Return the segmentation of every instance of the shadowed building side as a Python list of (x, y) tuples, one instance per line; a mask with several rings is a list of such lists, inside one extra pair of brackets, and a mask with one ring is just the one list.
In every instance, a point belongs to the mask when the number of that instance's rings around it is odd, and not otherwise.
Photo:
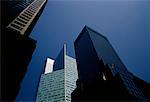
[[(17, 39), (17, 41), (15, 37), (13, 37), (15, 38), (8, 43), (5, 43), (6, 47), (5, 45), (6, 48), (3, 47), (2, 52), (2, 85), (2, 100), (8, 100), (6, 101), (14, 100), (18, 93), (20, 88), (20, 84), (27, 70), (27, 67), (29, 63), (32, 58), (32, 55), (36, 47), (36, 41), (30, 38), (23, 39), (21, 40)], [(7, 47), (10, 46), (11, 44), (11, 47)]]
[(120, 59), (119, 57), (111, 45), (106, 37), (86, 26), (85, 26), (75, 41), (74, 46), (75, 44), (75, 52), (77, 63), (78, 73), (79, 77), (77, 83), (77, 87), (76, 89), (72, 94), (73, 101), (75, 98), (75, 101), (86, 100), (90, 99), (91, 100), (140, 100), (145, 101), (147, 100), (142, 91), (136, 84), (133, 79), (134, 77), (127, 69)]
[(77, 39), (76, 38), (75, 45), (75, 54), (76, 56), (78, 73), (80, 80), (89, 81), (95, 79), (97, 77), (101, 78), (102, 74), (102, 68), (100, 68), (101, 63), (98, 58), (96, 51), (94, 48), (93, 44), (90, 42), (92, 42), (88, 33), (85, 27), (83, 30)]
[(20, 84), (27, 70), (27, 68), (31, 59), (32, 59), (32, 55), (36, 47), (36, 40), (32, 39), (33, 38), (28, 37), (34, 26), (39, 17), (43, 10), (47, 1), (48, 0), (13, 0), (15, 1), (9, 0), (6, 0), (2, 1), (2, 27), (2, 96), (1, 100), (4, 101), (11, 101), (15, 100), (20, 88)]
[(63, 48), (61, 50), (55, 60), (53, 69), (54, 71), (62, 69), (64, 69), (65, 60), (66, 50), (66, 45), (64, 44)]

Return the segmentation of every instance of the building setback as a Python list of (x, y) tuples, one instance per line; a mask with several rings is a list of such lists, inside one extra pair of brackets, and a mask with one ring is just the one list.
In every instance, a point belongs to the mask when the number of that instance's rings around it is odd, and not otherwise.
[(33, 38), (28, 37), (34, 26), (39, 17), (43, 10), (47, 1), (48, 0), (13, 0), (15, 1), (9, 0), (4, 0), (0, 3), (2, 3), (2, 13), (1, 11), (2, 17), (2, 24), (1, 22), (2, 28), (2, 95), (1, 100), (4, 101), (11, 101), (15, 100), (20, 88), (20, 84), (26, 72), (27, 68), (28, 65), (32, 57), (32, 55), (36, 47), (36, 40), (32, 39)]
[(134, 76), (127, 69), (111, 45), (106, 37), (86, 26), (85, 26), (75, 41), (74, 46), (75, 44), (75, 52), (77, 63), (78, 75), (79, 77), (77, 82), (77, 86), (76, 90), (72, 93), (72, 97), (73, 101), (77, 101), (94, 100), (134, 100), (146, 101), (147, 99), (140, 88), (138, 86), (134, 81)]
[(37, 94), (36, 102), (46, 101), (49, 102), (63, 102), (61, 101), (67, 102), (71, 102), (71, 94), (76, 87), (76, 81), (78, 77), (77, 73), (76, 60), (73, 58), (67, 55), (66, 50), (66, 46), (65, 44), (63, 48), (60, 52), (56, 58), (54, 62), (53, 68), (53, 72), (45, 74), (42, 74), (41, 77)]

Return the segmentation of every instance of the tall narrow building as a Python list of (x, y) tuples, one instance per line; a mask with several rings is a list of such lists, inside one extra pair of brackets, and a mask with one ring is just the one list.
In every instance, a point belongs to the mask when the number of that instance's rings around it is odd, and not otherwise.
[[(146, 99), (140, 88), (134, 83), (133, 78), (134, 78), (132, 74), (130, 73), (129, 72), (126, 67), (121, 60), (115, 51), (106, 37), (97, 32), (90, 28), (86, 26), (85, 26), (82, 31), (79, 35), (75, 41), (74, 46), (75, 44), (75, 52), (77, 63), (78, 73), (79, 77), (78, 82), (80, 82), (79, 85), (80, 87), (82, 83), (82, 88), (83, 90), (85, 85), (86, 88), (84, 91), (88, 91), (86, 90), (87, 89), (89, 89), (95, 85), (92, 85), (92, 83), (96, 82), (101, 82), (101, 86), (103, 82), (104, 84), (108, 81), (107, 80), (115, 78), (119, 80), (118, 83), (119, 85), (119, 82), (122, 83), (121, 87), (125, 87), (123, 89), (119, 89), (119, 87), (114, 90), (114, 94), (112, 94), (109, 96), (113, 99), (117, 99), (117, 95), (116, 94), (116, 98), (112, 97), (115, 93), (115, 90), (122, 90), (120, 94), (121, 95), (122, 94), (123, 96), (119, 96), (123, 99), (133, 99), (134, 96), (136, 98), (134, 99), (141, 100), (146, 100)], [(95, 96), (99, 93), (99, 98), (98, 96), (97, 99), (99, 100), (103, 99), (100, 95), (104, 95), (101, 90), (101, 92), (89, 93), (89, 95), (92, 94), (90, 95), (94, 94)], [(106, 94), (106, 97), (108, 97), (111, 92)], [(113, 78), (109, 77), (112, 76), (107, 72), (111, 73)], [(100, 85), (97, 89), (98, 91), (99, 89)], [(125, 94), (127, 95), (123, 95), (123, 91)], [(110, 98), (107, 98), (103, 100), (106, 100)], [(109, 91), (107, 87), (106, 89), (108, 91)], [(107, 81), (102, 81), (102, 80), (106, 80)], [(132, 98), (129, 98), (130, 95)], [(119, 97), (118, 99), (121, 100)]]
[(71, 94), (76, 87), (76, 81), (78, 77), (77, 72), (76, 61), (75, 59), (71, 57), (66, 54), (66, 45), (64, 45), (63, 49), (62, 49), (57, 57), (54, 62), (53, 68), (53, 72), (45, 74), (42, 74), (41, 77), (38, 90), (36, 101), (39, 102), (43, 101), (52, 102), (71, 102)]
[(1, 3), (2, 4), (1, 11), (1, 21), (2, 21), (1, 25), (2, 33), (1, 31), (2, 39), (2, 95), (1, 100), (4, 101), (14, 101), (19, 91), (21, 82), (22, 81), (27, 70), (27, 68), (32, 57), (32, 55), (36, 47), (36, 40), (33, 39), (29, 37), (29, 35), (43, 10), (47, 1), (48, 0), (2, 0)]
[(1, 8), (2, 12), (1, 13), (3, 14), (2, 19), (2, 23), (3, 25), (1, 26), (7, 26), (12, 20), (13, 22), (13, 18), (14, 20), (26, 7), (31, 4), (34, 0), (12, 0), (14, 1), (10, 0), (1, 0), (1, 5), (2, 3)]
[(14, 20), (10, 23), (9, 24), (7, 27), (7, 29), (15, 31), (22, 35), (29, 35), (29, 33), (30, 33), (33, 26), (33, 25), (37, 19), (42, 10), (43, 7), (47, 0), (35, 0), (29, 4)]

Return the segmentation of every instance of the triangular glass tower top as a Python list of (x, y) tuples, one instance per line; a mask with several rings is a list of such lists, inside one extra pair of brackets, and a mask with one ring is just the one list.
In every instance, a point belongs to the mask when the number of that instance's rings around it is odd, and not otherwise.
[(53, 71), (60, 70), (60, 69), (64, 69), (64, 64), (66, 52), (66, 44), (64, 44), (63, 47), (56, 58), (53, 66)]

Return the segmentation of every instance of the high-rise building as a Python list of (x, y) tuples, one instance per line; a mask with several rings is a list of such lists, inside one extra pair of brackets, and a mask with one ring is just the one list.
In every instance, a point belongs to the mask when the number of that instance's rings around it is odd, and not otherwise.
[(44, 6), (44, 4), (45, 4), (47, 0), (35, 0), (29, 4), (14, 20), (10, 23), (9, 24), (7, 27), (9, 29), (17, 32), (22, 35), (26, 35), (24, 34), (28, 35), (28, 32), (30, 32), (32, 27), (34, 23), (35, 20), (36, 22), (37, 18), (35, 18), (39, 16), (37, 15), (41, 13), (40, 12)]
[(33, 39), (29, 37), (28, 36), (32, 30), (35, 24), (43, 10), (47, 1), (48, 0), (2, 0), (1, 3), (2, 7), (0, 8), (2, 9), (1, 14), (2, 18), (1, 21), (2, 21), (1, 25), (2, 45), (2, 95), (1, 100), (4, 101), (11, 101), (15, 100), (20, 88), (20, 84), (26, 72), (27, 68), (28, 65), (32, 57), (32, 55), (36, 47), (36, 40)]
[(35, 0), (12, 0), (14, 1), (10, 0), (1, 0), (1, 5), (2, 3), (1, 7), (2, 13), (3, 14), (2, 19), (2, 23), (3, 25), (1, 26), (7, 26), (12, 20), (16, 18), (19, 14), (20, 13), (30, 4)]
[(75, 59), (71, 57), (66, 54), (66, 46), (65, 44), (62, 50), (61, 50), (59, 54), (56, 58), (54, 62), (53, 71), (53, 72), (45, 74), (42, 74), (41, 77), (38, 90), (37, 95), (36, 101), (39, 102), (43, 101), (52, 102), (71, 102), (71, 94), (76, 87), (76, 81), (78, 77), (77, 72), (76, 61)]
[[(134, 83), (133, 78), (134, 78), (132, 74), (130, 73), (129, 72), (126, 67), (121, 60), (115, 51), (106, 37), (97, 32), (90, 28), (86, 26), (85, 26), (82, 31), (79, 35), (75, 41), (74, 46), (75, 44), (75, 52), (77, 63), (78, 74), (79, 78), (77, 82), (78, 85), (79, 83), (79, 86), (85, 86), (87, 89), (91, 88), (88, 84), (92, 86), (92, 82), (95, 81), (101, 82), (101, 86), (103, 82), (104, 83), (106, 83), (101, 80), (109, 80), (110, 77), (107, 76), (110, 75), (110, 74), (106, 73), (106, 68), (110, 70), (110, 72), (108, 73), (112, 73), (112, 77), (114, 77), (114, 79), (119, 79), (122, 84), (121, 86), (123, 87), (124, 85), (124, 89), (115, 88), (117, 89), (115, 90), (126, 90), (127, 94), (132, 97), (132, 96), (136, 98), (134, 99), (141, 100), (147, 100), (139, 87)], [(130, 99), (130, 98), (125, 96), (121, 99)], [(100, 99), (101, 99), (101, 97), (97, 98)], [(89, 94), (93, 94), (95, 93), (91, 93)], [(81, 88), (84, 89), (84, 88), (85, 87)], [(97, 89), (99, 88), (98, 86)]]

